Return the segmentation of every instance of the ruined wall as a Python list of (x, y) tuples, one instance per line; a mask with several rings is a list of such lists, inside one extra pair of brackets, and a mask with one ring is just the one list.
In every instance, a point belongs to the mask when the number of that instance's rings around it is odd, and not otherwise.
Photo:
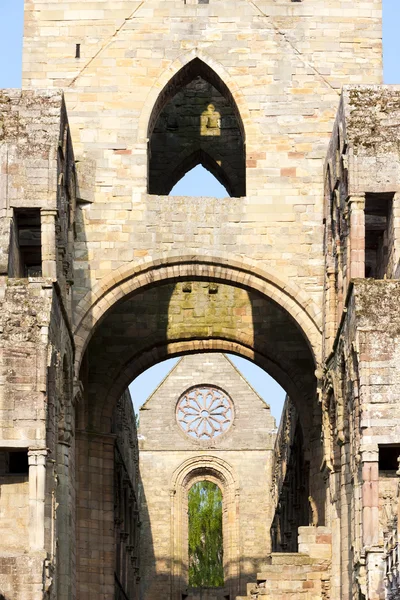
[[(23, 597), (29, 600), (41, 599), (46, 589), (55, 598), (58, 576), (58, 559), (56, 555), (56, 535), (61, 536), (62, 525), (61, 508), (56, 510), (56, 499), (61, 507), (65, 501), (70, 508), (73, 502), (73, 489), (69, 489), (65, 498), (60, 483), (64, 474), (64, 465), (59, 453), (60, 438), (66, 443), (66, 433), (72, 425), (63, 412), (71, 407), (72, 397), (65, 404), (64, 395), (61, 357), (69, 353), (70, 377), (72, 382), (71, 338), (50, 280), (39, 278), (35, 280), (9, 280), (8, 286), (4, 286), (1, 304), (2, 326), (0, 369), (2, 373), (1, 400), (1, 453), (5, 462), (1, 480), (1, 529), (4, 535), (3, 550), (8, 556), (7, 561), (1, 561), (0, 588), (8, 600), (16, 600)], [(25, 458), (27, 468), (11, 466), (11, 459), (18, 454)], [(69, 446), (74, 441), (69, 437)], [(74, 469), (71, 462), (68, 469)], [(72, 554), (69, 560), (75, 560)]]
[[(353, 86), (344, 88), (339, 107), (325, 164), (325, 250), (326, 260), (325, 295), (325, 356), (329, 355), (340, 321), (349, 283), (353, 277), (397, 278), (399, 274), (399, 205), (398, 192), (400, 185), (399, 132), (396, 123), (399, 112), (399, 86)], [(383, 254), (377, 262), (381, 263), (374, 272), (370, 272), (371, 250), (374, 245), (378, 252), (380, 244)]]
[(130, 394), (128, 389), (120, 399), (115, 409), (113, 428), (116, 438), (114, 461), (114, 510), (116, 598), (120, 589), (132, 600), (139, 599), (140, 567), (140, 509), (139, 487), (140, 483), (139, 470), (139, 454), (136, 423), (136, 419)]
[[(341, 543), (342, 563), (341, 586), (346, 594), (356, 594), (360, 589), (368, 598), (379, 599), (383, 593), (383, 539), (397, 509), (397, 484), (395, 480), (395, 472), (389, 473), (384, 469), (380, 470), (380, 454), (382, 447), (398, 444), (400, 420), (398, 409), (399, 397), (398, 366), (400, 347), (396, 324), (399, 287), (398, 282), (390, 281), (355, 280), (347, 304), (347, 316), (342, 325), (334, 355), (329, 363), (328, 378), (332, 380), (335, 404), (335, 417), (331, 431), (325, 429), (325, 435), (332, 446), (339, 445), (339, 461), (335, 464), (329, 462), (331, 496), (333, 503), (330, 511), (333, 525), (335, 520), (335, 510), (339, 511), (341, 526), (346, 528), (347, 535), (333, 540), (336, 554)], [(347, 563), (342, 562), (347, 554)]]
[(282, 597), (294, 598), (301, 600), (329, 600), (337, 597), (331, 593), (331, 560), (332, 554), (330, 529), (325, 527), (318, 527), (312, 526), (299, 528), (298, 542), (299, 554), (295, 555), (288, 553), (275, 553), (270, 556), (267, 563), (261, 572), (257, 574), (257, 580), (247, 586), (247, 595), (235, 598), (237, 600), (272, 600)]
[[(304, 439), (298, 413), (291, 399), (286, 396), (274, 448), (272, 471), (271, 495), (274, 507), (274, 518), (271, 528), (271, 543), (273, 552), (298, 552), (298, 535), (299, 527), (322, 524), (324, 520), (324, 515), (321, 510), (318, 515), (318, 506), (322, 506), (321, 497), (315, 497), (316, 488), (310, 481), (310, 450), (304, 447)], [(319, 496), (323, 496), (324, 490), (319, 489)], [(311, 486), (314, 497), (309, 494)]]
[[(37, 93), (12, 90), (0, 94), (1, 115), (0, 143), (1, 229), (1, 311), (0, 369), (2, 373), (0, 391), (0, 451), (3, 461), (1, 483), (3, 548), (8, 557), (1, 560), (0, 590), (8, 600), (62, 597), (61, 587), (67, 595), (71, 585), (70, 576), (75, 557), (74, 548), (65, 543), (67, 539), (73, 539), (74, 522), (73, 517), (74, 493), (73, 480), (74, 462), (73, 458), (74, 430), (72, 371), (74, 348), (68, 315), (70, 294), (67, 283), (66, 261), (71, 262), (72, 250), (68, 244), (69, 212), (73, 203), (74, 163), (65, 110), (60, 92)], [(29, 253), (22, 253), (26, 242), (35, 244), (32, 252), (39, 261), (35, 277), (29, 277)], [(14, 515), (12, 533), (9, 521)], [(27, 269), (20, 268), (25, 259)], [(45, 126), (37, 127), (40, 119)]]
[[(2, 90), (0, 97), (1, 116), (0, 139), (0, 157), (1, 171), (0, 176), (1, 202), (1, 272), (12, 277), (27, 277), (29, 269), (20, 268), (25, 258), (29, 267), (29, 256), (37, 252), (37, 263), (34, 275), (57, 279), (65, 307), (70, 316), (73, 250), (76, 201), (76, 181), (75, 164), (65, 106), (60, 91), (50, 91), (39, 93), (34, 91)], [(38, 122), (42, 122), (46, 127), (38, 127)], [(25, 246), (25, 257), (22, 252)]]
[(397, 331), (397, 314), (399, 237), (398, 232), (399, 202), (399, 131), (395, 124), (399, 109), (399, 86), (355, 86), (344, 89), (326, 162), (326, 221), (325, 244), (326, 259), (325, 300), (325, 341), (326, 373), (319, 372), (324, 411), (324, 469), (329, 480), (329, 495), (327, 503), (333, 538), (333, 588), (339, 590), (344, 598), (356, 597), (359, 592), (372, 599), (381, 598), (384, 593), (383, 562), (383, 548), (384, 536), (396, 511), (396, 445), (398, 441), (398, 394), (397, 367), (399, 356), (399, 343)]
[[(76, 155), (96, 161), (94, 202), (82, 212), (76, 247), (75, 278), (77, 298), (85, 295), (93, 283), (128, 261), (138, 262), (144, 257), (155, 258), (163, 252), (230, 252), (233, 258), (243, 253), (298, 283), (316, 302), (320, 302), (323, 276), (322, 235), (321, 169), (342, 83), (355, 82), (381, 82), (381, 5), (379, 0), (350, 3), (338, 0), (299, 2), (265, 0), (249, 4), (243, 0), (190, 4), (180, 0), (112, 3), (108, 1), (85, 4), (78, 9), (73, 1), (61, 5), (47, 2), (26, 2), (23, 80), (24, 87), (62, 87), (65, 91)], [(189, 234), (172, 238), (170, 228), (174, 220), (186, 225), (190, 217), (171, 208), (169, 201), (154, 199), (146, 194), (148, 182), (148, 129), (152, 110), (165, 85), (180, 68), (196, 57), (206, 63), (230, 89), (244, 124), (246, 149), (246, 198), (242, 198), (236, 218), (216, 220), (211, 238), (205, 243), (201, 238), (203, 209), (188, 199), (184, 204), (192, 213), (189, 220), (195, 225), (199, 246)], [(163, 206), (163, 213), (157, 223), (151, 205), (155, 202)], [(76, 58), (76, 45), (80, 43), (80, 58)], [(220, 202), (225, 212), (231, 204)]]
[(139, 500), (138, 451), (136, 435), (136, 423), (130, 395), (127, 390), (118, 401), (113, 413), (113, 433), (103, 434), (79, 428), (79, 417), (76, 435), (76, 549), (79, 556), (76, 566), (76, 592), (76, 597), (94, 600), (102, 596), (106, 598), (128, 598), (135, 600), (139, 597), (139, 572), (140, 564), (138, 548), (141, 516), (139, 512)]
[[(139, 442), (140, 446), (140, 468), (143, 492), (141, 509), (142, 527), (142, 561), (144, 598), (176, 598), (187, 592), (187, 516), (185, 521), (188, 486), (207, 478), (221, 486), (224, 505), (224, 568), (226, 593), (234, 597), (258, 571), (270, 548), (269, 529), (272, 517), (272, 508), (268, 492), (271, 479), (272, 452), (275, 434), (275, 424), (268, 407), (257, 395), (224, 355), (197, 355), (184, 357), (140, 410)], [(234, 422), (226, 432), (214, 438), (204, 440), (190, 437), (180, 428), (176, 418), (177, 401), (189, 387), (216, 385), (229, 395), (233, 404)]]

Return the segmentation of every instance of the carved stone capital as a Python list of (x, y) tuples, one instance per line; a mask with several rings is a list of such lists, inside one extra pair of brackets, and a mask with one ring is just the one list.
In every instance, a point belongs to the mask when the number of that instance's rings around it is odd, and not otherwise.
[(46, 463), (46, 458), (48, 454), (48, 449), (46, 448), (32, 448), (28, 450), (28, 462), (29, 466), (33, 466), (40, 465), (44, 466)]

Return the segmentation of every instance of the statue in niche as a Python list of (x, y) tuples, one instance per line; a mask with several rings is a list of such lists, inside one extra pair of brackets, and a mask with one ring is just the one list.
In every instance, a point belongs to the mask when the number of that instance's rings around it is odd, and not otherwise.
[(206, 109), (201, 115), (201, 136), (221, 136), (221, 117), (219, 112), (215, 108), (214, 104), (209, 104)]

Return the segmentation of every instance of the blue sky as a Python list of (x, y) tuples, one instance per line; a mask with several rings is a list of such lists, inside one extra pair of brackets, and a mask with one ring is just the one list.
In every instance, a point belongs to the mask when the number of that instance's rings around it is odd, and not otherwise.
[[(23, 25), (23, 0), (0, 0), (0, 88), (11, 87), (20, 87), (21, 82), (22, 29)], [(400, 0), (383, 0), (383, 32), (384, 54), (384, 77), (385, 83), (400, 83), (400, 38), (399, 34), (400, 14)]]
[[(23, 22), (23, 0), (0, 0), (0, 88), (21, 87), (22, 38)], [(383, 0), (383, 35), (384, 57), (384, 82), (390, 84), (400, 83), (400, 37), (399, 33), (400, 17), (400, 0)], [(278, 420), (284, 397), (284, 393), (280, 386), (263, 371), (248, 361), (237, 357), (232, 357), (232, 359), (259, 394), (271, 405), (271, 411)], [(222, 197), (226, 195), (224, 188), (204, 169), (197, 167), (183, 178), (175, 187), (172, 192), (176, 195), (204, 195)], [(177, 359), (172, 359), (153, 367), (136, 379), (130, 387), (135, 406), (141, 405), (175, 363)]]

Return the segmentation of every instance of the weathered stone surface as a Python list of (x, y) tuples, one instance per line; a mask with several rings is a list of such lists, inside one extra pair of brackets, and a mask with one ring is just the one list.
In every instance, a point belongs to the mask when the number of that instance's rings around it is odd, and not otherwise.
[[(266, 579), (248, 587), (250, 596), (288, 600), (380, 600), (385, 594), (398, 595), (396, 545), (397, 541), (396, 450), (399, 440), (398, 322), (399, 232), (399, 89), (381, 84), (381, 0), (234, 1), (154, 0), (136, 2), (28, 0), (25, 4), (24, 91), (8, 90), (0, 93), (0, 441), (4, 470), (1, 475), (0, 526), (5, 540), (0, 561), (0, 593), (8, 600), (90, 600), (138, 597), (137, 515), (134, 428), (125, 390), (131, 378), (170, 355), (230, 351), (247, 357), (270, 372), (288, 391), (294, 418), (284, 418), (274, 450), (271, 435), (253, 437), (243, 413), (243, 428), (222, 439), (218, 452), (238, 455), (238, 483), (243, 481), (247, 500), (240, 507), (246, 526), (233, 544), (244, 576), (255, 571), (245, 558), (255, 556)], [(197, 162), (203, 162), (228, 186), (233, 198), (173, 198), (165, 195), (176, 179)], [(159, 514), (166, 518), (172, 504), (164, 461), (188, 450), (179, 444), (160, 447), (155, 466), (160, 472)], [(286, 526), (279, 544), (300, 528), (299, 553), (269, 555), (270, 523)], [(161, 539), (159, 591), (168, 599), (170, 568), (163, 559), (169, 536)], [(29, 476), (10, 472), (9, 456), (18, 450), (29, 463)], [(257, 467), (243, 460), (256, 441)], [(159, 413), (160, 440), (172, 413)], [(230, 489), (230, 519), (238, 523), (234, 494)], [(196, 452), (208, 467), (205, 451), (196, 447)], [(125, 448), (116, 459), (116, 444)], [(161, 188), (150, 185), (154, 174)]]
[[(187, 493), (193, 483), (206, 479), (217, 483), (221, 488), (223, 496), (224, 578), (225, 595), (221, 589), (218, 599), (229, 593), (233, 597), (245, 591), (247, 582), (254, 579), (270, 549), (269, 530), (273, 507), (265, 491), (270, 485), (272, 452), (276, 428), (268, 407), (247, 383), (227, 357), (219, 354), (186, 356), (182, 358), (140, 410), (140, 466), (142, 491), (142, 539), (143, 599), (162, 600), (165, 596), (165, 587), (171, 588), (171, 598), (186, 593), (192, 598), (191, 592), (187, 590), (188, 549), (187, 532)], [(215, 386), (228, 395), (233, 405), (232, 424), (228, 430), (215, 437), (204, 439), (190, 436), (182, 430), (177, 419), (177, 402), (188, 389), (205, 385)]]

